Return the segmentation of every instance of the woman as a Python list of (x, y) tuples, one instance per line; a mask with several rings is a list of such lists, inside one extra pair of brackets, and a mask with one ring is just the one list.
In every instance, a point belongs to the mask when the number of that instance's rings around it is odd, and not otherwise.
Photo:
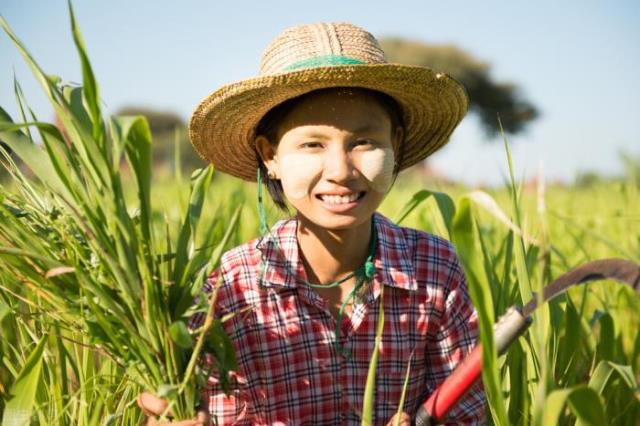
[[(476, 315), (468, 296), (463, 272), (450, 242), (415, 229), (399, 227), (375, 212), (392, 185), (398, 172), (420, 161), (445, 144), (467, 109), (465, 89), (449, 77), (426, 68), (389, 64), (373, 35), (351, 24), (316, 24), (290, 28), (275, 39), (263, 55), (260, 77), (227, 85), (210, 95), (199, 105), (190, 121), (190, 137), (197, 151), (219, 170), (247, 180), (263, 180), (276, 204), (286, 209), (285, 198), (296, 211), (294, 217), (263, 229), (263, 237), (228, 251), (204, 287), (207, 292), (221, 279), (215, 310), (218, 316), (246, 310), (223, 324), (235, 348), (240, 368), (232, 374), (234, 388), (228, 396), (222, 392), (217, 375), (213, 373), (203, 394), (203, 409), (198, 421), (225, 424), (354, 424), (361, 422), (364, 389), (378, 322), (384, 320), (377, 367), (373, 423), (390, 424), (398, 408), (407, 366), (412, 367), (401, 420), (408, 424), (419, 405), (453, 369), (475, 343), (477, 335)], [(484, 396), (480, 385), (473, 389), (452, 413), (452, 422), (472, 424), (484, 421)], [(150, 414), (157, 413), (162, 401), (145, 393), (138, 402)], [(204, 319), (196, 316), (191, 323), (195, 327)]]

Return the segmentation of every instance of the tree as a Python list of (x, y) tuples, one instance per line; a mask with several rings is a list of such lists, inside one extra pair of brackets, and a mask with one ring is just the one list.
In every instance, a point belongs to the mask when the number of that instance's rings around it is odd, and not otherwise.
[(506, 133), (515, 134), (520, 132), (539, 115), (537, 108), (521, 94), (519, 87), (515, 83), (494, 81), (490, 74), (490, 65), (476, 58), (467, 52), (453, 45), (434, 45), (398, 38), (385, 38), (380, 41), (389, 61), (411, 65), (427, 66), (447, 73), (460, 82), (466, 87), (470, 100), (470, 110), (478, 115), (488, 138), (499, 134), (498, 114)]

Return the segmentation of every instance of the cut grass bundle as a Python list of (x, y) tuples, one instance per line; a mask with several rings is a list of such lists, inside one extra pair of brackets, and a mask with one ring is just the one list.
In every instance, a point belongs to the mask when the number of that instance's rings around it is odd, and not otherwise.
[[(205, 279), (215, 266), (237, 223), (239, 208), (225, 227), (224, 235), (214, 219), (200, 226), (205, 194), (214, 173), (211, 167), (197, 171), (192, 176), (189, 203), (176, 237), (170, 233), (169, 225), (158, 227), (152, 221), (151, 184), (151, 135), (144, 117), (112, 117), (104, 121), (100, 107), (99, 91), (72, 9), (69, 5), (73, 37), (82, 65), (83, 87), (71, 87), (44, 73), (1, 17), (0, 24), (15, 44), (44, 90), (60, 122), (60, 127), (38, 121), (26, 105), (16, 84), (16, 92), (23, 123), (14, 123), (5, 111), (0, 109), (0, 137), (30, 170), (35, 178), (27, 178), (6, 156), (5, 161), (18, 190), (0, 199), (0, 266), (3, 290), (7, 294), (6, 309), (14, 309), (16, 300), (29, 300), (29, 311), (15, 314), (47, 317), (36, 327), (22, 330), (44, 336), (49, 333), (68, 341), (85, 335), (79, 343), (108, 358), (109, 365), (118, 369), (130, 384), (126, 396), (132, 398), (132, 390), (149, 389), (170, 400), (170, 407), (177, 418), (191, 418), (198, 401), (196, 363), (200, 349), (208, 347), (215, 354), (228, 342), (224, 336), (204, 337), (208, 330), (202, 328), (194, 337), (188, 332), (186, 321), (194, 312), (210, 310), (205, 299), (196, 307), (193, 302)], [(21, 372), (8, 399), (3, 420), (8, 422), (22, 417), (32, 402), (19, 402), (24, 385), (33, 393), (38, 380), (25, 381)], [(129, 184), (120, 172), (123, 159), (129, 164), (137, 194), (133, 204), (126, 201), (124, 187)], [(40, 363), (46, 338), (42, 337), (24, 368)], [(42, 140), (42, 146), (35, 143), (28, 128), (36, 129)], [(233, 366), (233, 359), (226, 358), (218, 365), (222, 370)], [(68, 383), (60, 391), (62, 401), (73, 389)], [(76, 380), (82, 380), (83, 372), (77, 371)], [(30, 341), (22, 335), (22, 343)]]

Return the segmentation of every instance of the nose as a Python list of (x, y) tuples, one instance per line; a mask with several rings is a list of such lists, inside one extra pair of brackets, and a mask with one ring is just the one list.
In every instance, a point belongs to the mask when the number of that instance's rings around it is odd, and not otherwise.
[(353, 179), (357, 176), (357, 172), (354, 166), (350, 155), (341, 147), (328, 151), (325, 156), (324, 163), (324, 172), (323, 172), (325, 179), (335, 183), (342, 183), (347, 182)]

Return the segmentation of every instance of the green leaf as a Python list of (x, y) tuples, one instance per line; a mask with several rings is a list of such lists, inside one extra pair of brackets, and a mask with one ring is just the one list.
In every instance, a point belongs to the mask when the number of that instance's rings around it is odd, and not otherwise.
[(104, 126), (100, 109), (99, 88), (92, 69), (86, 50), (82, 36), (78, 27), (70, 0), (68, 0), (68, 6), (73, 37), (82, 66), (83, 82), (83, 88), (82, 92), (85, 102), (88, 107), (93, 125), (92, 129), (93, 139), (97, 142), (99, 147), (105, 152), (104, 145)]
[(43, 335), (35, 348), (29, 356), (21, 370), (10, 392), (8, 401), (5, 407), (3, 418), (2, 426), (20, 426), (30, 424), (31, 415), (35, 402), (36, 394), (40, 383), (43, 355), (47, 336)]
[(541, 424), (548, 425), (555, 425), (559, 424), (566, 405), (570, 407), (571, 411), (577, 418), (576, 425), (589, 425), (598, 426), (606, 424), (603, 404), (597, 393), (592, 389), (584, 385), (580, 385), (575, 387), (553, 391), (549, 394), (545, 400), (543, 419)]
[[(29, 109), (33, 116), (33, 114), (29, 108), (26, 101), (20, 85), (14, 73), (14, 90), (16, 101), (18, 105), (19, 110), (22, 123), (28, 121), (25, 112), (25, 108)], [(29, 129), (27, 127), (24, 133), (28, 138), (32, 143), (33, 141), (32, 136)]]
[(90, 133), (92, 130), (92, 123), (84, 104), (83, 93), (83, 88), (81, 87), (64, 86), (62, 89), (62, 93), (70, 108), (70, 112), (76, 120), (76, 123), (84, 128), (85, 132)]
[(574, 363), (579, 353), (580, 343), (583, 336), (581, 322), (581, 318), (572, 303), (567, 303), (564, 318), (564, 323), (562, 329), (564, 333), (560, 344), (560, 348), (557, 361), (555, 366), (556, 372), (564, 375), (566, 371), (570, 375), (574, 373), (569, 367)]
[(1, 300), (0, 301), (0, 322), (1, 324), (2, 320), (12, 312), (11, 308), (7, 305)]
[(527, 388), (527, 363), (522, 341), (518, 340), (511, 345), (506, 360), (509, 370), (509, 395), (508, 418), (513, 420), (521, 417), (523, 413), (530, 413), (530, 403)]
[(56, 82), (44, 73), (42, 70), (33, 59), (22, 43), (13, 32), (6, 21), (3, 16), (0, 16), (0, 26), (5, 32), (19, 51), (31, 69), (34, 75), (41, 85), (43, 89), (49, 98), (53, 100), (53, 88), (56, 84)]
[(523, 231), (515, 224), (507, 216), (492, 196), (484, 191), (476, 190), (471, 192), (467, 195), (475, 204), (483, 209), (497, 220), (503, 224), (513, 232), (519, 236), (522, 237), (532, 244), (537, 244), (537, 242), (531, 238), (524, 235)]
[(152, 245), (151, 236), (151, 208), (150, 197), (151, 175), (151, 132), (146, 118), (142, 116), (135, 116), (133, 117), (117, 117), (113, 119), (117, 124), (121, 140), (124, 141), (124, 146), (127, 159), (136, 177), (141, 216), (140, 224), (143, 236), (149, 245)]
[[(68, 147), (64, 145), (60, 147), (79, 154), (79, 159), (67, 154), (67, 159), (82, 162), (87, 177), (91, 177), (93, 182), (104, 183), (105, 175), (105, 160), (99, 153), (95, 144), (90, 141), (91, 135), (86, 134), (78, 123), (58, 86), (60, 79), (46, 74), (40, 67), (11, 29), (4, 18), (0, 15), (0, 25), (10, 38), (41, 85), (51, 104), (57, 117), (61, 121), (61, 126), (69, 135), (71, 142)], [(51, 156), (51, 146), (43, 134), (43, 140)], [(65, 178), (59, 173), (60, 179)], [(58, 163), (55, 167), (62, 167)], [(75, 172), (80, 173), (79, 168)], [(52, 156), (51, 161), (55, 161)]]
[(222, 388), (225, 393), (230, 393), (230, 384), (228, 378), (228, 372), (237, 370), (238, 366), (235, 352), (231, 341), (225, 331), (221, 319), (214, 319), (204, 342), (204, 351), (213, 354), (216, 360), (216, 366), (220, 374), (219, 380)]
[(630, 390), (634, 390), (636, 388), (635, 377), (631, 366), (618, 364), (605, 360), (598, 363), (590, 380), (589, 381), (588, 386), (601, 395), (602, 395), (605, 388), (615, 373), (620, 377), (625, 384)]
[(175, 321), (169, 328), (169, 333), (172, 340), (180, 347), (184, 349), (190, 349), (193, 344), (191, 336), (189, 333), (187, 325), (182, 321)]
[[(191, 285), (185, 285), (180, 288), (181, 295), (176, 304), (173, 314), (175, 318), (181, 317), (187, 309), (193, 305), (193, 300), (200, 292), (205, 279), (218, 264), (223, 252), (227, 247), (229, 240), (236, 232), (242, 208), (242, 205), (237, 207), (230, 220), (226, 225), (226, 230), (221, 240), (216, 245), (214, 242), (214, 228), (213, 224), (205, 234), (204, 242), (205, 246), (195, 251), (194, 255), (189, 261), (186, 267), (183, 275), (191, 280)], [(199, 273), (194, 273), (199, 269)]]
[(195, 235), (204, 203), (205, 197), (210, 183), (213, 176), (213, 166), (208, 167), (194, 171), (191, 177), (191, 190), (189, 204), (186, 216), (182, 224), (181, 229), (176, 248), (176, 256), (174, 270), (174, 282), (180, 284), (172, 286), (170, 290), (170, 308), (172, 312), (177, 312), (178, 308), (183, 309), (184, 295), (183, 289), (187, 274), (187, 267), (189, 260), (192, 256), (191, 250), (195, 245)]
[(482, 255), (478, 252), (477, 227), (471, 211), (471, 200), (467, 197), (462, 197), (458, 204), (457, 210), (452, 223), (452, 239), (462, 263), (468, 283), (470, 296), (478, 313), (478, 319), (480, 339), (483, 348), (482, 355), (482, 374), (484, 387), (488, 398), (490, 410), (495, 424), (508, 424), (505, 405), (500, 389), (501, 385), (498, 371), (497, 354), (493, 334), (493, 326), (495, 322), (493, 301), (491, 296), (491, 292), (482, 260)]
[(238, 366), (231, 340), (226, 333), (223, 327), (220, 319), (215, 319), (210, 330), (209, 342), (211, 346), (208, 346), (209, 349), (212, 349), (218, 363), (221, 366), (226, 370), (237, 370)]
[(430, 197), (434, 197), (448, 232), (451, 236), (451, 221), (455, 214), (455, 205), (452, 199), (446, 194), (440, 192), (424, 190), (422, 190), (415, 193), (412, 197), (401, 210), (395, 222), (399, 224), (416, 208), (423, 202)]
[(404, 410), (404, 406), (406, 395), (406, 393), (409, 381), (411, 369), (411, 365), (414, 353), (412, 352), (410, 357), (408, 361), (402, 390), (400, 399), (396, 413), (396, 419), (393, 426), (400, 426), (401, 416)]
[(110, 414), (105, 417), (102, 426), (115, 426), (119, 420), (120, 420), (123, 415), (122, 413), (118, 414)]
[(62, 185), (45, 151), (39, 146), (34, 144), (20, 129), (27, 128), (27, 124), (15, 124), (7, 112), (0, 107), (0, 139), (8, 145), (11, 149), (33, 172), (41, 181), (45, 182), (57, 190), (61, 189)]
[[(523, 237), (516, 238), (516, 234), (514, 231), (514, 247), (515, 261), (519, 288), (520, 292), (521, 302), (523, 305), (532, 299), (533, 293), (531, 287), (530, 278), (526, 266), (526, 259), (525, 257), (526, 251)], [(504, 144), (508, 162), (510, 177), (511, 196), (513, 207), (513, 212), (515, 220), (515, 225), (518, 229), (522, 229), (519, 194), (517, 190), (512, 159), (508, 142), (506, 135), (503, 130), (500, 120), (498, 119), (502, 136), (504, 140)]]
[(176, 398), (178, 393), (179, 385), (171, 384), (163, 384), (158, 387), (156, 394), (157, 398), (165, 398), (174, 399)]
[(377, 325), (375, 342), (369, 366), (363, 399), (362, 424), (364, 426), (369, 426), (373, 424), (373, 416), (375, 397), (376, 371), (379, 353), (379, 348), (384, 327), (384, 286), (380, 286), (379, 303), (379, 314), (377, 320)]
[(613, 319), (609, 313), (602, 313), (597, 320), (600, 325), (600, 329), (599, 338), (596, 351), (596, 360), (605, 360), (612, 361), (614, 356), (615, 344), (615, 336), (614, 323)]

